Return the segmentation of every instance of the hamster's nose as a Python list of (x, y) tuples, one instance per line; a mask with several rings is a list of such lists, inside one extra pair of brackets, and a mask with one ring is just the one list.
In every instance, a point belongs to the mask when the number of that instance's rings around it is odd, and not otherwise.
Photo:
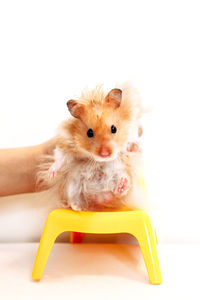
[(110, 148), (105, 147), (101, 147), (99, 153), (100, 156), (103, 157), (109, 157), (110, 156), (112, 152)]

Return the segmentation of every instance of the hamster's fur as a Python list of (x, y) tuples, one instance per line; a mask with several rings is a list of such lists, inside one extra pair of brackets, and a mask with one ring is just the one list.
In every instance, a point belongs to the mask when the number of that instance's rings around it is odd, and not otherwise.
[(129, 86), (127, 86), (121, 89), (112, 89), (107, 95), (101, 86), (90, 91), (85, 89), (81, 95), (79, 100), (68, 100), (67, 105), (72, 117), (66, 121), (62, 122), (57, 131), (55, 139), (56, 147), (53, 154), (46, 156), (40, 166), (37, 179), (38, 183), (50, 189), (59, 196), (59, 206), (73, 209), (74, 210), (98, 210), (106, 208), (120, 208), (125, 205), (134, 207), (134, 197), (137, 197), (137, 175), (139, 167), (141, 155), (139, 137), (142, 133), (142, 127), (140, 126), (141, 108), (141, 101), (138, 92)]

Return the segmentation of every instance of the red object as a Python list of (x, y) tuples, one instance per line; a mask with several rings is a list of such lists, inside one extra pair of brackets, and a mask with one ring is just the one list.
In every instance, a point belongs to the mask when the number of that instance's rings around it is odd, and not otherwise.
[(82, 243), (84, 237), (84, 233), (76, 232), (71, 232), (71, 243)]

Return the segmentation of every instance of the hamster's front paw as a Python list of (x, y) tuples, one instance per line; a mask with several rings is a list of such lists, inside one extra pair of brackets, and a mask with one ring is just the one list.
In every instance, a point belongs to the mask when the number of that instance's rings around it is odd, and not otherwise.
[(129, 142), (128, 141), (127, 147), (127, 151), (130, 152), (140, 152), (141, 150), (138, 144), (137, 143)]
[(126, 194), (128, 192), (129, 188), (129, 182), (128, 178), (124, 177), (121, 177), (121, 178), (117, 185), (117, 193), (121, 195), (122, 196)]
[(56, 177), (57, 175), (57, 171), (51, 170), (49, 170), (48, 177), (50, 179), (52, 179)]
[(55, 178), (57, 175), (59, 169), (55, 163), (50, 167), (48, 174), (48, 178), (51, 179)]

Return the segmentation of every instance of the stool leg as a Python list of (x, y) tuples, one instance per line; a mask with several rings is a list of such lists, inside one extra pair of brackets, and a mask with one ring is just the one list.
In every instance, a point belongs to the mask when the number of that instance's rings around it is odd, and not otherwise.
[(149, 216), (146, 214), (141, 224), (140, 224), (138, 232), (136, 237), (138, 240), (144, 260), (146, 266), (150, 281), (153, 284), (161, 284), (162, 282), (162, 277), (160, 267), (157, 250), (156, 243), (157, 245), (157, 239), (154, 230), (153, 230)]
[(33, 269), (32, 276), (33, 279), (40, 279), (42, 275), (47, 261), (52, 248), (55, 241), (57, 237), (61, 232), (58, 225), (56, 227), (56, 224), (53, 217), (50, 213), (47, 218), (46, 222), (41, 238), (35, 262)]

